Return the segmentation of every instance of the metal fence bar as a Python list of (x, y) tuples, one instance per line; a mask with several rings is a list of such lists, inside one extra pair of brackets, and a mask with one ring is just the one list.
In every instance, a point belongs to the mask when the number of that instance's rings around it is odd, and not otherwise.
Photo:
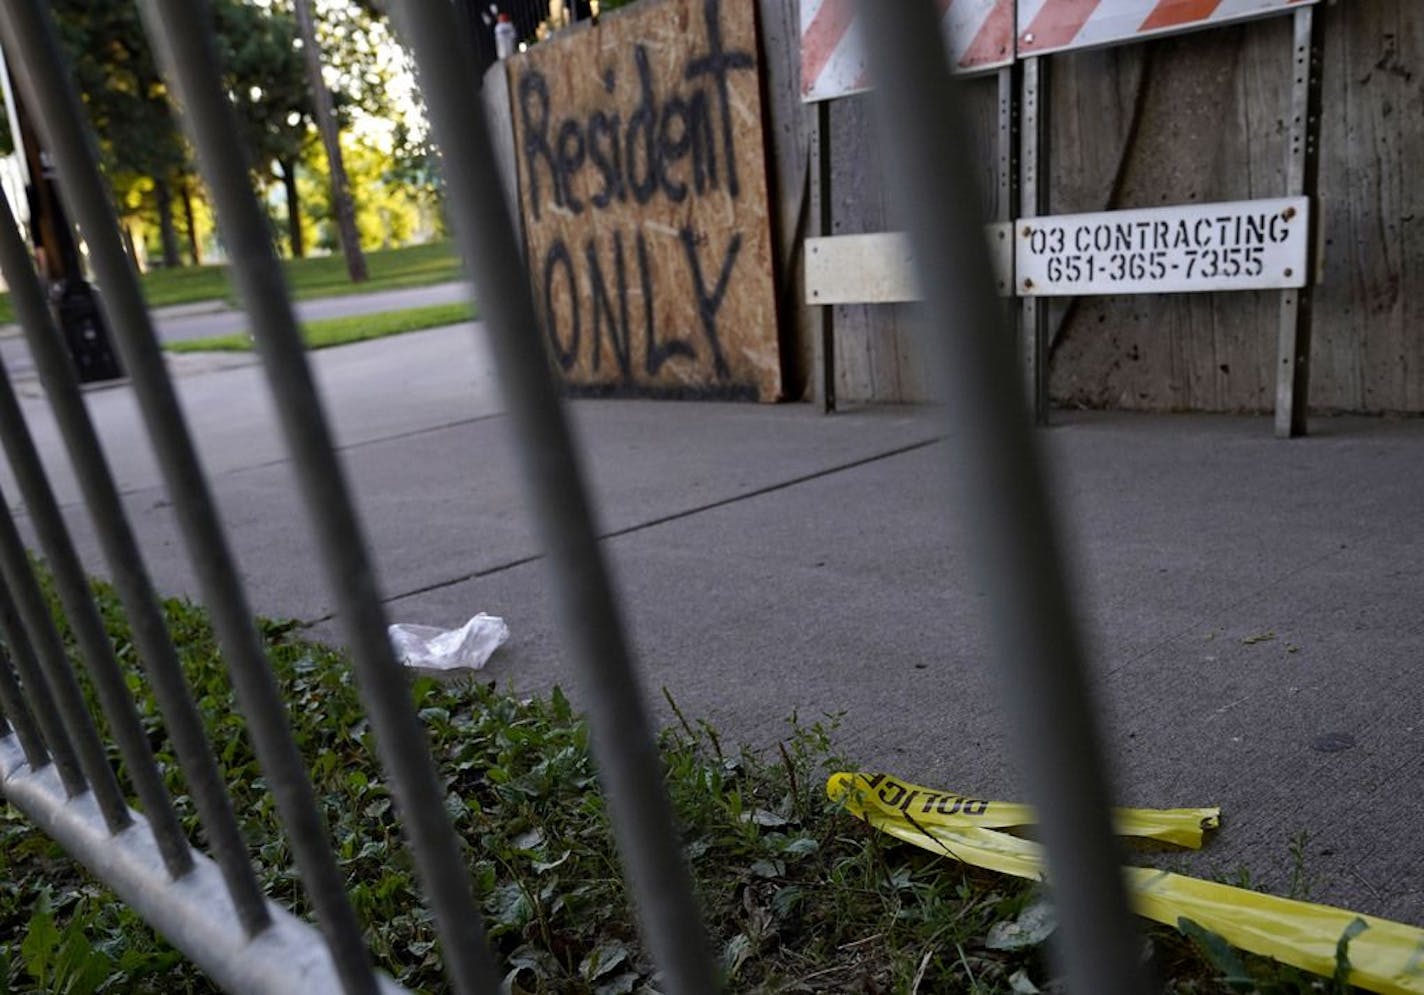
[(47, 752), (69, 796), (77, 796), (88, 790), (88, 786), (42, 670), (27, 636), (7, 584), (0, 577), (0, 635), (4, 638), (10, 659), (23, 686), (19, 689), (30, 707)]
[(37, 770), (49, 764), (50, 758), (46, 746), (24, 697), (11, 661), (7, 653), (0, 651), (0, 721), (0, 738), (14, 732), (20, 743), (26, 760), (31, 768)]
[(471, 993), (497, 990), (501, 978), (487, 945), (470, 878), (423, 727), (412, 703), (408, 674), (395, 657), (388, 638), (386, 613), (370, 558), (319, 397), (271, 239), (268, 218), (256, 199), (232, 109), (223, 90), (213, 49), (208, 5), (194, 0), (147, 0), (142, 6), (148, 32), (179, 95), (185, 122), (213, 197), (229, 251), (237, 263), (233, 270), (250, 319), (326, 572), (347, 637), (360, 691), (425, 895), (435, 917), (447, 973), (457, 992)]
[[(988, 589), (993, 653), (1031, 800), (1039, 813), (1059, 922), (1056, 949), (1072, 991), (1106, 995), (1150, 990), (1128, 911), (1118, 854), (1112, 842), (1108, 792), (1087, 682), (1070, 611), (1044, 486), (1007, 329), (1002, 324), (971, 191), (975, 180), (961, 152), (965, 149), (933, 3), (923, 0), (899, 4), (892, 18), (869, 0), (858, 1), (876, 87), (874, 98), (893, 190), (908, 210), (921, 284), (928, 294), (921, 318), (927, 354), (940, 378), (951, 445), (960, 449), (949, 478), (960, 490), (973, 537), (972, 560)], [(956, 319), (932, 325), (929, 318), (953, 314)]]
[[(23, 327), (32, 356), (66, 446), (115, 585), (127, 612), (137, 654), (146, 671), (217, 863), (221, 869), (243, 927), (251, 934), (261, 930), (271, 921), (220, 772), (184, 679), (182, 667), (164, 622), (162, 611), (73, 371), (18, 230), (8, 210), (0, 209), (0, 268), (10, 289), (12, 306)], [(20, 416), (7, 382), (0, 389), (0, 407)]]
[(346, 991), (355, 995), (375, 995), (377, 987), (358, 921), (347, 896), (303, 760), (293, 740), (282, 699), (253, 621), (252, 615), (134, 273), (124, 249), (77, 98), (67, 74), (48, 13), (38, 0), (7, 0), (0, 8), (0, 24), (11, 65), (57, 167), (61, 188), (89, 246), (91, 262), (105, 289), (103, 302), (155, 449), (205, 603), (209, 610), (254, 747), (285, 826), (295, 860)]
[[(5, 798), (111, 888), (116, 894), (226, 990), (267, 995), (323, 995), (341, 990), (329, 951), (316, 930), (275, 905), (268, 904), (271, 926), (251, 936), (237, 923), (221, 873), (211, 860), (196, 853), (194, 870), (177, 881), (169, 879), (146, 819), (133, 812), (133, 825), (117, 838), (108, 835), (89, 795), (68, 800), (52, 769), (30, 770), (12, 742), (0, 738), (0, 776)], [(377, 995), (404, 995), (404, 990), (384, 977), (378, 980)]]
[(79, 765), (89, 789), (93, 791), (110, 832), (117, 834), (130, 824), (129, 809), (92, 717), (87, 709), (80, 686), (68, 659), (49, 607), (32, 572), (26, 550), (4, 496), (0, 495), (0, 571), (14, 599), (21, 623), (43, 672), (43, 679), (52, 694), (62, 722), (63, 736), (74, 745)]
[(171, 876), (177, 878), (191, 870), (191, 849), (155, 761), (153, 750), (89, 587), (87, 575), (75, 549), (22, 414), (4, 364), (0, 362), (0, 440), (25, 501), (28, 514), (53, 577), (54, 584), (111, 733), (128, 769), (128, 774), (150, 822)]
[(521, 252), (514, 237), (481, 105), (473, 97), (479, 86), (460, 40), (452, 7), (443, 0), (412, 0), (391, 6), (391, 15), (413, 50), (436, 139), (443, 152), (444, 176), (456, 233), (487, 320), (534, 518), (549, 556), (560, 625), (572, 660), (584, 676), (595, 752), (624, 867), (648, 943), (669, 991), (703, 993), (717, 989), (717, 979), (663, 786), (662, 769), (600, 547), (596, 540), (586, 487), (555, 387), (536, 319)]

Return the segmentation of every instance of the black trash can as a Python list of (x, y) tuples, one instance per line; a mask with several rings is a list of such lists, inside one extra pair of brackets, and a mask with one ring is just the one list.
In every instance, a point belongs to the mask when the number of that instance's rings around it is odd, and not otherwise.
[(73, 362), (78, 380), (82, 383), (98, 382), (123, 378), (124, 372), (119, 358), (113, 349), (108, 329), (91, 285), (81, 279), (65, 279), (54, 288), (54, 307), (57, 321)]

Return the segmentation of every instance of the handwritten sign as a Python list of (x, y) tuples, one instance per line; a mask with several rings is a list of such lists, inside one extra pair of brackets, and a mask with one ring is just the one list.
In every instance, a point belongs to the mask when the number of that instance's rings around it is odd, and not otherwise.
[(1015, 234), (1015, 277), (1019, 296), (1056, 296), (1280, 289), (1304, 286), (1307, 280), (1309, 199), (1297, 198), (1194, 205), (1026, 219), (1018, 223)]
[(540, 44), (509, 62), (521, 202), (535, 298), (552, 357), (572, 393), (777, 400), (781, 390), (754, 0), (665, 0), (646, 2)]

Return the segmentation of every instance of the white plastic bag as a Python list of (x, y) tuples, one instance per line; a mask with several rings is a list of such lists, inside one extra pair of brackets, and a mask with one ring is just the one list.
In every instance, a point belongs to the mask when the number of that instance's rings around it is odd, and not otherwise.
[(405, 666), (431, 670), (481, 669), (495, 650), (509, 638), (509, 629), (502, 618), (479, 613), (458, 629), (448, 630), (415, 624), (394, 624), (389, 627), (388, 636), (397, 657)]

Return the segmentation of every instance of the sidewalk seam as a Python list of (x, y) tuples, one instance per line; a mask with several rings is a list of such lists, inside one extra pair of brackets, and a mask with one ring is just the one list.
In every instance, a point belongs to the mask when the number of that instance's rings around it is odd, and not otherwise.
[[(744, 501), (756, 498), (853, 469), (927, 448), (942, 441), (943, 437), (938, 435), (896, 448), (764, 486), (745, 492), (599, 534), (596, 541), (602, 543)], [(440, 590), (476, 579), (481, 579), (544, 559), (545, 553), (532, 554), (453, 578), (384, 596), (381, 603), (387, 604)], [(307, 628), (334, 620), (337, 614), (333, 612), (317, 618), (302, 621), (300, 626)]]

